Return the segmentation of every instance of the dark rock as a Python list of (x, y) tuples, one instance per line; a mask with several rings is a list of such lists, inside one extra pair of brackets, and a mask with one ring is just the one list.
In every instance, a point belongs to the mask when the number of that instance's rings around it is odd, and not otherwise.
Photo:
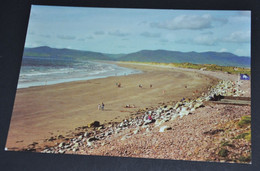
[(91, 123), (87, 126), (90, 127), (99, 127), (100, 126), (100, 122), (99, 121), (95, 121)]
[(212, 130), (204, 132), (203, 134), (205, 134), (208, 135), (206, 134), (210, 135), (214, 135), (220, 132), (224, 132), (224, 130), (222, 129), (215, 129), (217, 130)]

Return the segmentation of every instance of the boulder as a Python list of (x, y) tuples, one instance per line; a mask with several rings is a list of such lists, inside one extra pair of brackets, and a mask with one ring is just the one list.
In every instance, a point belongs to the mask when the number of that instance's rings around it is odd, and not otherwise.
[(60, 147), (60, 148), (64, 146), (66, 144), (63, 142), (61, 142), (58, 147)]
[(139, 126), (137, 129), (132, 132), (135, 134), (137, 134), (139, 131)]
[(173, 129), (169, 126), (165, 125), (166, 126), (162, 126), (159, 131), (160, 132), (165, 132), (163, 131), (168, 130)]
[(93, 136), (89, 138), (88, 137), (87, 142), (91, 142), (97, 140), (99, 140), (94, 136)]
[(178, 115), (177, 114), (173, 114), (175, 115), (172, 115), (171, 120), (173, 120), (177, 119)]
[(159, 126), (166, 121), (159, 119), (158, 118), (155, 122), (155, 127)]
[(190, 112), (186, 109), (188, 108), (183, 107), (180, 112), (179, 115), (182, 117), (188, 115)]
[(99, 127), (100, 126), (100, 122), (99, 121), (95, 121), (93, 122), (89, 124), (88, 123), (88, 127)]
[(84, 137), (88, 137), (89, 135), (88, 131), (87, 133), (86, 131), (84, 134)]
[(175, 109), (176, 109), (182, 105), (183, 105), (182, 102), (177, 102), (174, 108)]
[(203, 103), (196, 103), (194, 106), (195, 109), (202, 107), (204, 107)]

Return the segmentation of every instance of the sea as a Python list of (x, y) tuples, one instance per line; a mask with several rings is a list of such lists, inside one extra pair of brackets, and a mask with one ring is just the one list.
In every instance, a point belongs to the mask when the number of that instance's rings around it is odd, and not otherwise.
[(28, 57), (24, 56), (22, 62), (18, 83), (17, 88), (26, 88), (36, 86), (49, 85), (67, 82), (96, 79), (99, 78), (104, 78), (112, 76), (118, 76), (141, 73), (143, 71), (121, 67), (114, 64), (96, 61), (83, 60), (79, 60), (68, 57)]

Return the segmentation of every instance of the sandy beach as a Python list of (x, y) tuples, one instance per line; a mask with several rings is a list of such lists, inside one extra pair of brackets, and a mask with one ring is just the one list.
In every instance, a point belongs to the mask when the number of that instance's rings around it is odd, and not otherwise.
[[(61, 135), (65, 137), (71, 133), (75, 128), (85, 126), (94, 121), (98, 121), (102, 124), (110, 122), (119, 122), (126, 118), (129, 118), (140, 109), (149, 108), (163, 103), (167, 104), (176, 102), (183, 98), (194, 98), (200, 96), (202, 92), (207, 91), (208, 87), (214, 84), (216, 80), (209, 76), (199, 74), (195, 72), (178, 70), (176, 69), (150, 66), (129, 64), (118, 64), (121, 66), (142, 70), (143, 74), (138, 74), (123, 76), (117, 76), (100, 79), (64, 83), (53, 85), (41, 86), (19, 89), (17, 91), (6, 147), (11, 150), (20, 150), (27, 147), (30, 143), (41, 143), (48, 137)], [(98, 105), (103, 102), (106, 105), (104, 111), (98, 109)], [(121, 87), (117, 88), (116, 83), (121, 83)], [(135, 106), (127, 109), (125, 105)], [(142, 84), (142, 88), (137, 87)], [(152, 88), (149, 87), (152, 83)]]

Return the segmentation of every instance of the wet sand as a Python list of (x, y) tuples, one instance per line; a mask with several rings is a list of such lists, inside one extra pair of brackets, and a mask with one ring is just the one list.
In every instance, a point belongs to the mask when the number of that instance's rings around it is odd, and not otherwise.
[[(60, 135), (66, 136), (76, 128), (81, 126), (85, 126), (94, 121), (99, 121), (101, 124), (110, 122), (121, 121), (125, 118), (131, 117), (131, 115), (140, 109), (155, 107), (163, 103), (171, 103), (178, 101), (182, 98), (192, 98), (200, 95), (203, 91), (207, 91), (207, 87), (213, 84), (214, 80), (206, 76), (193, 72), (174, 70), (176, 69), (130, 64), (118, 64), (122, 66), (143, 70), (143, 74), (137, 74), (125, 76), (111, 77), (107, 78), (73, 82), (19, 89), (17, 91), (9, 132), (6, 147), (12, 150), (20, 150), (25, 147), (34, 142), (40, 143), (51, 136)], [(105, 111), (98, 110), (98, 105), (103, 102), (105, 105)], [(126, 105), (134, 105), (136, 108), (125, 108)], [(116, 83), (121, 83), (121, 87), (117, 88)], [(143, 85), (143, 89), (138, 87), (139, 83)], [(193, 92), (197, 90), (199, 91), (194, 96)], [(149, 87), (152, 83), (152, 88)]]

